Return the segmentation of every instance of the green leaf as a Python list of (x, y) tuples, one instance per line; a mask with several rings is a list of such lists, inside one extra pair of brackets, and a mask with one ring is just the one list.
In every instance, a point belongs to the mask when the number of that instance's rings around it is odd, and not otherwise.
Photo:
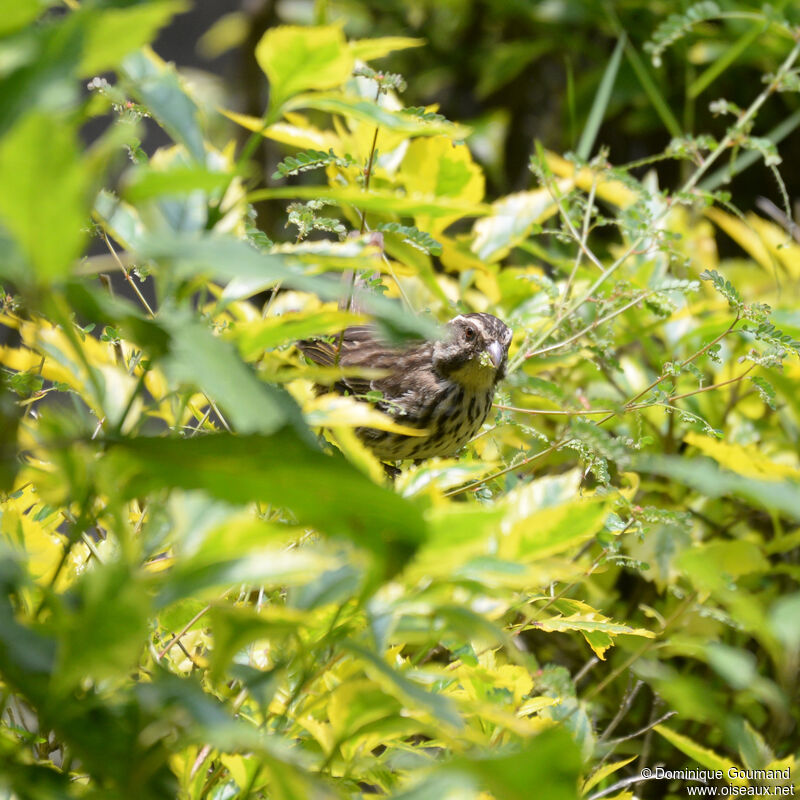
[(572, 738), (563, 727), (558, 726), (530, 739), (516, 752), (498, 755), (487, 755), (485, 751), (476, 754), (471, 758), (461, 757), (454, 760), (444, 768), (457, 770), (473, 776), (496, 797), (505, 800), (530, 800), (533, 787), (546, 787), (547, 800), (578, 800), (578, 781), (582, 767), (580, 751)]
[(333, 164), (343, 168), (353, 166), (356, 162), (350, 157), (342, 158), (335, 155), (331, 149), (327, 152), (312, 149), (294, 154), (286, 158), (278, 164), (271, 178), (275, 180)]
[(63, 120), (54, 125), (54, 119), (40, 112), (33, 112), (21, 120), (0, 143), (0, 217), (30, 260), (40, 281), (47, 283), (68, 273), (74, 261), (81, 252), (85, 235), (82, 229), (88, 225), (89, 206), (88, 201), (89, 178), (88, 171), (80, 159), (75, 132), (72, 126)]
[(123, 61), (122, 72), (129, 81), (132, 92), (176, 142), (182, 143), (195, 161), (206, 163), (206, 149), (199, 121), (199, 109), (182, 84), (174, 68), (167, 65), (150, 50), (133, 53)]
[(174, 15), (187, 9), (187, 3), (183, 0), (157, 0), (125, 8), (90, 9), (88, 13), (82, 58), (79, 67), (79, 75), (88, 76), (107, 71), (117, 66), (128, 54), (150, 42), (161, 28), (167, 24)]
[(247, 645), (259, 639), (269, 639), (271, 644), (294, 637), (304, 621), (304, 615), (286, 607), (268, 606), (258, 612), (251, 609), (225, 606), (215, 606), (211, 609), (209, 621), (214, 637), (214, 646), (212, 652), (211, 678), (220, 679), (236, 654)]
[(71, 613), (65, 614), (58, 627), (60, 642), (56, 672), (57, 684), (63, 689), (71, 689), (87, 678), (97, 680), (124, 676), (136, 665), (139, 655), (146, 646), (150, 600), (144, 584), (133, 576), (124, 564), (97, 565), (85, 574), (76, 587)]
[(671, 15), (660, 24), (652, 36), (652, 41), (645, 44), (645, 49), (650, 53), (654, 66), (660, 67), (662, 53), (668, 48), (688, 34), (691, 29), (699, 23), (718, 16), (721, 12), (719, 5), (711, 0), (702, 0), (691, 5), (684, 13)]
[(190, 384), (200, 389), (219, 404), (232, 425), (240, 433), (273, 433), (292, 419), (298, 429), (304, 428), (299, 410), (290, 397), (274, 387), (258, 380), (254, 373), (239, 359), (232, 344), (212, 335), (207, 327), (175, 311), (159, 316), (170, 335), (169, 353), (163, 362), (164, 370), (174, 381)]
[[(240, 279), (253, 293), (281, 281), (283, 285), (316, 294), (323, 300), (335, 300), (349, 296), (350, 283), (306, 274), (309, 265), (317, 264), (322, 269), (330, 269), (340, 262), (342, 268), (351, 268), (355, 265), (372, 270), (376, 268), (372, 257), (336, 258), (337, 250), (331, 250), (332, 242), (314, 242), (305, 248), (292, 248), (283, 253), (265, 253), (257, 251), (246, 242), (231, 237), (174, 234), (170, 236), (145, 237), (139, 243), (138, 249), (143, 256), (169, 265), (177, 277), (186, 278), (203, 275), (225, 280)], [(365, 311), (381, 320), (390, 331), (430, 338), (439, 334), (438, 326), (429, 318), (410, 314), (398, 303), (375, 293), (365, 293), (358, 298)], [(346, 242), (345, 246), (359, 243)]]
[(667, 456), (649, 456), (636, 458), (634, 462), (637, 469), (670, 478), (691, 487), (696, 491), (711, 497), (722, 497), (734, 495), (745, 499), (771, 511), (778, 510), (797, 520), (800, 520), (800, 493), (797, 483), (789, 481), (763, 481), (723, 471), (718, 468), (714, 462), (707, 459), (685, 459)]
[(281, 26), (267, 31), (256, 46), (255, 54), (259, 65), (270, 81), (270, 108), (277, 109), (290, 97), (308, 89), (324, 89), (338, 86), (348, 80), (354, 67), (354, 58), (340, 26), (305, 27)]
[(386, 233), (396, 234), (402, 237), (402, 241), (423, 252), (439, 256), (442, 252), (442, 245), (427, 233), (412, 226), (407, 226), (392, 222), (390, 223), (382, 223), (377, 226), (377, 230)]
[[(653, 729), (687, 756), (695, 763), (712, 770), (721, 770), (726, 776), (730, 768), (738, 766), (733, 762), (719, 755), (715, 752), (698, 744), (688, 737), (671, 730), (663, 725), (657, 725)], [(730, 783), (737, 784), (744, 783), (739, 780), (731, 780)]]
[[(689, 86), (687, 90), (688, 98), (694, 100), (712, 83), (734, 63), (744, 52), (748, 50), (758, 37), (769, 27), (769, 23), (758, 23), (753, 26), (722, 52), (717, 59), (704, 70)], [(784, 1), (778, 5), (785, 5)]]
[(29, 0), (25, 3), (18, 0), (0, 0), (0, 36), (4, 36), (22, 28), (37, 18), (50, 3), (45, 0)]
[(224, 191), (235, 176), (231, 173), (215, 172), (197, 167), (176, 167), (168, 170), (160, 170), (149, 168), (138, 168), (126, 174), (124, 180), (123, 197), (133, 204), (166, 195), (182, 195), (197, 191), (209, 193)]
[(602, 497), (587, 499), (576, 499), (570, 502), (537, 510), (521, 518), (517, 516), (514, 499), (509, 495), (508, 505), (514, 515), (505, 523), (508, 531), (500, 546), (500, 555), (510, 560), (517, 559), (527, 562), (559, 553), (581, 544), (596, 535), (602, 528), (607, 512), (606, 499)]
[(729, 581), (756, 572), (765, 572), (769, 570), (769, 563), (758, 546), (751, 542), (742, 540), (716, 541), (687, 549), (677, 558), (677, 566), (686, 573), (699, 590), (712, 590), (726, 587)]
[(641, 85), (658, 115), (673, 138), (680, 138), (683, 133), (682, 128), (669, 105), (633, 44), (629, 40), (625, 47), (625, 53)]
[(444, 135), (452, 139), (463, 140), (471, 133), (470, 129), (466, 126), (450, 122), (438, 115), (432, 119), (392, 110), (379, 105), (371, 100), (354, 95), (331, 93), (311, 93), (299, 95), (285, 104), (284, 110), (291, 111), (307, 108), (338, 115), (377, 127), (410, 136), (425, 137)]
[(137, 438), (110, 444), (103, 459), (109, 480), (108, 490), (125, 498), (137, 497), (165, 487), (203, 490), (211, 496), (237, 505), (258, 501), (291, 510), (301, 524), (309, 525), (324, 533), (350, 539), (386, 561), (388, 572), (394, 572), (402, 566), (427, 534), (420, 510), (389, 490), (373, 484), (340, 458), (327, 456), (311, 447), (292, 430), (285, 428), (270, 436), (235, 436), (219, 434), (184, 440), (160, 438)]
[(352, 641), (344, 641), (341, 646), (358, 660), (363, 666), (368, 675), (388, 693), (396, 698), (401, 702), (430, 715), (439, 722), (457, 730), (463, 728), (463, 723), (451, 699), (440, 694), (428, 691), (389, 666), (386, 662), (373, 652)]
[(578, 156), (583, 160), (587, 160), (591, 154), (598, 133), (608, 107), (627, 38), (626, 33), (621, 34), (604, 73), (597, 91), (576, 151)]

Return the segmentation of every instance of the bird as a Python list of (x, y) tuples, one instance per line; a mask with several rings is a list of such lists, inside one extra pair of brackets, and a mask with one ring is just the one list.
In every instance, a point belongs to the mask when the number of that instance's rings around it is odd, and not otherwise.
[(332, 340), (307, 339), (296, 342), (300, 353), (320, 366), (380, 370), (381, 378), (341, 377), (333, 386), (333, 391), (369, 403), (402, 425), (420, 429), (421, 435), (411, 435), (365, 427), (356, 428), (356, 434), (378, 459), (388, 463), (412, 458), (416, 463), (430, 458), (454, 456), (477, 434), (489, 414), (497, 384), (505, 375), (512, 330), (497, 317), (487, 313), (466, 313), (455, 316), (444, 326), (443, 335), (437, 339), (398, 344), (386, 343), (373, 325), (350, 326)]

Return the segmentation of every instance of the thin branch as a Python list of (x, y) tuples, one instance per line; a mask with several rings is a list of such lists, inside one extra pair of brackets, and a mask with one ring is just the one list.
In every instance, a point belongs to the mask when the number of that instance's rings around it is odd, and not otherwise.
[(647, 777), (639, 775), (621, 780), (614, 784), (589, 796), (586, 800), (596, 800), (631, 785), (655, 779), (655, 774)]
[(673, 716), (677, 715), (678, 711), (672, 710), (663, 715), (656, 720), (649, 723), (647, 725), (633, 733), (609, 741), (609, 745), (615, 746), (626, 741), (633, 739), (649, 731)]
[[(741, 116), (715, 149), (698, 167), (677, 192), (678, 196), (690, 193), (696, 186), (702, 177), (717, 160), (736, 140), (771, 94), (775, 92), (780, 82), (790, 69), (800, 54), (800, 41), (798, 41), (774, 75), (773, 79)], [(650, 233), (645, 233), (636, 237), (625, 250), (592, 284), (576, 301), (572, 303), (566, 313), (545, 329), (538, 339), (539, 343), (545, 341), (559, 326), (563, 320), (573, 315), (605, 282), (612, 275), (624, 264), (631, 255), (635, 254), (648, 237)], [(667, 202), (651, 221), (651, 227), (661, 220), (671, 210), (672, 204)], [(515, 368), (519, 365), (515, 363), (508, 368)]]
[(493, 408), (531, 415), (554, 416), (580, 416), (598, 414), (607, 414), (613, 411), (609, 409), (566, 410), (527, 409), (518, 407), (499, 404), (493, 404)]
[(731, 379), (727, 380), (678, 395), (675, 395), (668, 398), (668, 402), (671, 402), (693, 396), (701, 393), (718, 389), (731, 384), (739, 382), (745, 377), (757, 366), (753, 363), (749, 368), (739, 375)]
[[(634, 653), (613, 670), (609, 674), (606, 678), (596, 685), (583, 697), (583, 701), (587, 702), (601, 692), (624, 671), (650, 650), (656, 643), (658, 639), (650, 639), (639, 650)], [(670, 617), (666, 620), (661, 632), (662, 636), (669, 629), (670, 625), (678, 619), (688, 607), (695, 597), (695, 593), (691, 593), (678, 606)]]
[(607, 739), (628, 712), (639, 692), (644, 685), (643, 680), (638, 680), (634, 685), (631, 690), (627, 692), (619, 709), (607, 727), (599, 737), (597, 741), (600, 742)]
[(131, 277), (128, 270), (120, 259), (109, 238), (105, 231), (102, 231), (103, 238), (112, 256), (129, 284), (152, 319), (155, 317), (155, 313)]
[(528, 352), (524, 357), (526, 359), (541, 355), (568, 345), (581, 338), (586, 334), (637, 305), (643, 300), (650, 296), (653, 292), (646, 292), (618, 309), (594, 321), (583, 329), (575, 334), (562, 341), (537, 350)]
[[(716, 337), (680, 363), (680, 369), (682, 369), (705, 353), (712, 347), (733, 331), (740, 318), (738, 314), (729, 327)], [(671, 376), (667, 374), (663, 374), (656, 379), (626, 402), (622, 410), (630, 410), (640, 398), (662, 383), (666, 379)], [(612, 411), (609, 415), (596, 423), (600, 425), (604, 423), (620, 412)]]
[(209, 604), (202, 609), (178, 632), (158, 654), (158, 660), (162, 659), (169, 651), (173, 646), (177, 644), (180, 640), (198, 620), (211, 610), (211, 605)]

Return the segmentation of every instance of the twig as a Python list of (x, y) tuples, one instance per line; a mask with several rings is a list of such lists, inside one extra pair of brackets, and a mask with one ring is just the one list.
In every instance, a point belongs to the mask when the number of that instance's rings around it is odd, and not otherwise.
[(639, 692), (644, 685), (644, 681), (638, 680), (630, 691), (627, 692), (619, 709), (609, 724), (603, 732), (598, 738), (598, 743), (604, 740), (611, 734), (627, 713)]
[(663, 715), (656, 720), (649, 723), (647, 725), (633, 733), (609, 741), (609, 745), (615, 746), (621, 743), (635, 738), (649, 731), (655, 727), (673, 716), (677, 715), (678, 711), (672, 710)]
[[(596, 685), (584, 696), (583, 701), (586, 702), (601, 692), (626, 669), (628, 668), (655, 645), (657, 639), (651, 639), (617, 667), (602, 681)], [(678, 606), (671, 616), (666, 620), (663, 628), (661, 634), (665, 633), (669, 627), (686, 609), (694, 599), (695, 594), (691, 593)]]
[[(694, 189), (702, 177), (717, 160), (737, 139), (770, 95), (776, 91), (780, 82), (800, 55), (800, 41), (798, 41), (775, 73), (773, 79), (739, 118), (719, 144), (697, 168), (678, 191), (677, 195), (688, 194)], [(563, 320), (573, 315), (605, 282), (612, 275), (626, 262), (629, 257), (638, 251), (642, 243), (646, 241), (649, 234), (645, 233), (635, 238), (626, 249), (592, 284), (569, 308), (565, 313), (544, 330), (538, 339), (538, 344), (544, 341), (557, 330)], [(667, 202), (651, 221), (653, 225), (662, 219), (671, 210), (671, 204)], [(515, 362), (509, 365), (509, 372), (520, 365)]]
[(152, 319), (155, 317), (155, 313), (131, 277), (128, 270), (118, 256), (105, 231), (103, 231), (103, 238), (112, 256), (129, 284)]
[(202, 609), (176, 634), (172, 638), (168, 643), (158, 654), (158, 660), (162, 659), (177, 642), (187, 633), (189, 629), (211, 609), (211, 605), (209, 604)]
[(526, 414), (548, 416), (554, 415), (559, 416), (580, 416), (598, 414), (606, 414), (611, 413), (611, 409), (562, 410), (528, 409), (500, 404), (493, 404), (493, 408)]
[(643, 300), (650, 296), (651, 292), (646, 292), (618, 309), (596, 320), (575, 334), (562, 341), (546, 347), (526, 353), (524, 357), (526, 359), (541, 355), (568, 345), (581, 338), (587, 333), (595, 329), (601, 325), (620, 315), (631, 308), (637, 305)]
[(655, 779), (655, 775), (647, 777), (640, 775), (621, 780), (609, 787), (593, 794), (589, 796), (586, 800), (596, 800), (633, 784)]

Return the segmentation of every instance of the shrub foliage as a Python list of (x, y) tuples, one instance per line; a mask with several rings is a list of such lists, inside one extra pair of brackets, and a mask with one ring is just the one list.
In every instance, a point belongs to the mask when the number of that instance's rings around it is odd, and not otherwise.
[[(486, 198), (483, 170), (470, 153), (470, 129), (428, 107), (403, 107), (404, 77), (378, 69), (392, 53), (425, 44), (402, 36), (348, 41), (340, 25), (270, 28), (255, 51), (271, 96), (261, 119), (214, 107), (146, 45), (182, 4), (168, 0), (123, 4), (73, 2), (59, 15), (40, 2), (3, 4), (0, 135), (0, 549), (0, 788), (12, 797), (227, 798), (529, 798), (545, 786), (548, 798), (632, 797), (645, 767), (724, 770), (724, 782), (747, 785), (737, 770), (795, 769), (799, 632), (800, 466), (797, 455), (800, 249), (794, 228), (742, 210), (709, 179), (743, 150), (755, 152), (780, 177), (776, 145), (758, 134), (758, 113), (778, 92), (797, 92), (798, 33), (773, 10), (757, 24), (780, 31), (785, 47), (744, 108), (716, 105), (732, 117), (725, 137), (680, 136), (649, 160), (676, 159), (689, 164), (682, 186), (666, 191), (642, 164), (614, 166), (596, 140), (620, 62), (611, 57), (576, 154), (532, 153), (530, 189), (497, 198)], [(462, 310), (490, 310), (514, 328), (509, 373), (489, 425), (459, 458), (405, 466), (393, 485), (353, 433), (359, 425), (391, 426), (393, 421), (350, 399), (312, 392), (338, 373), (304, 363), (291, 343), (373, 318), (390, 337), (431, 336), (439, 323)], [(651, 41), (653, 58), (726, 12), (706, 1), (663, 21)], [(272, 242), (258, 228), (252, 204), (266, 200), (288, 204), (286, 241)], [(265, 181), (253, 176), (249, 160), (263, 136), (282, 145), (286, 155)], [(157, 124), (171, 142), (148, 156), (141, 146), (143, 131)], [(82, 127), (95, 117), (109, 122), (91, 147), (81, 144)], [(737, 245), (735, 257), (719, 256), (720, 235)], [(356, 274), (362, 287), (357, 310), (347, 306)], [(234, 126), (250, 132), (243, 148), (232, 144)]]

